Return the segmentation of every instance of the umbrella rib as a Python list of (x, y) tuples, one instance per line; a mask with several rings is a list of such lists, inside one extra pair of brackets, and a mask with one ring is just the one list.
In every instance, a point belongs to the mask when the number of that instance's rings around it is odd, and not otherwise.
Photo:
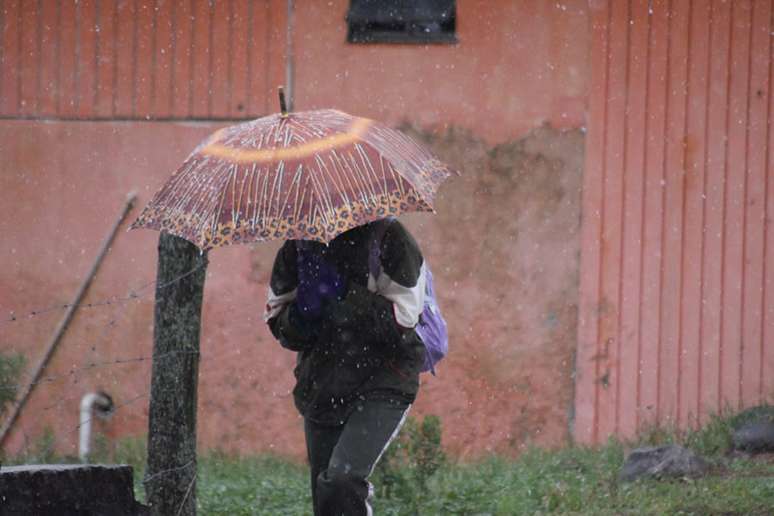
[(380, 154), (380, 168), (382, 172), (382, 176), (384, 181), (384, 191), (387, 192), (389, 191), (388, 182), (387, 171), (385, 165), (386, 161), (384, 157)]
[(201, 196), (196, 205), (210, 206), (210, 210), (209, 215), (212, 219), (213, 228), (215, 228), (227, 191), (228, 178), (224, 172), (227, 169), (225, 163), (219, 163), (219, 167), (216, 168), (217, 173), (208, 179), (209, 189), (211, 193), (209, 197)]
[(277, 139), (277, 134), (279, 131), (280, 126), (279, 125), (272, 126), (269, 131), (267, 135), (267, 148), (272, 145), (275, 145), (278, 138)]
[[(168, 195), (164, 196), (177, 202), (170, 204), (170, 208), (173, 212), (181, 209), (183, 204), (188, 203), (188, 195), (191, 191), (196, 189), (198, 181), (195, 180), (185, 183), (182, 188), (178, 191), (178, 184), (170, 188)], [(197, 179), (195, 171), (197, 163), (195, 162), (190, 163), (186, 172), (183, 172)], [(180, 194), (178, 195), (173, 195), (173, 193)]]
[[(345, 159), (337, 152), (332, 152), (333, 167), (337, 174), (343, 179), (342, 183), (346, 183), (349, 189), (355, 197), (363, 198), (363, 192), (358, 183), (357, 178), (348, 172), (349, 167), (347, 167)], [(348, 201), (349, 203), (349, 197), (347, 197)]]
[(328, 210), (335, 213), (335, 206), (334, 199), (329, 187), (329, 183), (323, 177), (319, 177), (318, 178), (316, 174), (312, 174), (320, 185), (320, 191), (324, 191), (326, 203), (328, 206)]
[[(372, 164), (365, 151), (362, 145), (356, 143), (355, 147), (360, 157), (362, 163), (366, 170), (369, 177), (369, 182), (371, 185), (375, 194), (376, 192), (376, 186), (374, 186), (379, 184), (379, 180), (378, 176), (374, 170)], [(387, 192), (386, 187), (382, 192), (386, 194)]]
[(278, 183), (282, 184), (281, 183), (284, 172), (285, 163), (284, 160), (279, 162), (277, 169), (271, 189), (269, 193), (269, 197), (267, 201), (266, 208), (267, 219), (271, 216), (271, 212), (275, 195), (274, 195), (277, 190)]
[(275, 203), (274, 208), (274, 212), (276, 220), (281, 220), (282, 216), (282, 206), (280, 205), (281, 199), (282, 187), (284, 183), (285, 171), (285, 165), (283, 168), (275, 182), (272, 198)]
[[(374, 187), (373, 182), (369, 176), (368, 173), (367, 167), (362, 167), (358, 164), (357, 160), (357, 156), (349, 151), (348, 156), (351, 167), (356, 171), (360, 179), (362, 179), (364, 187), (368, 189), (373, 196), (377, 195), (376, 189)], [(359, 154), (358, 144), (355, 145), (355, 149)]]
[[(285, 208), (295, 186), (297, 184), (303, 170), (303, 165), (299, 165), (292, 179), (290, 184), (287, 189), (287, 192), (283, 201), (281, 205), (281, 212), (284, 212)], [(298, 196), (296, 193), (296, 201)], [(296, 192), (298, 191), (296, 187)]]
[(245, 212), (245, 219), (249, 219), (251, 215), (252, 203), (252, 198), (251, 200), (253, 178), (255, 174), (256, 165), (254, 162), (251, 167), (250, 171), (245, 173), (243, 185), (245, 181), (247, 185), (246, 201), (247, 205)]
[(193, 198), (195, 194), (201, 186), (200, 181), (200, 176), (195, 169), (197, 164), (192, 164), (191, 169), (191, 174), (194, 180), (190, 181), (186, 186), (177, 193), (176, 203), (170, 205), (169, 214), (166, 218), (173, 222), (177, 217), (183, 217), (191, 221), (191, 214), (195, 212), (190, 209), (186, 210), (185, 207), (193, 204)]
[[(325, 195), (320, 186), (318, 178), (315, 177), (314, 174), (310, 174), (309, 176), (312, 182), (316, 196), (318, 200), (316, 206), (320, 207), (322, 214), (323, 223), (327, 225), (329, 222), (325, 209), (319, 205), (323, 204), (327, 204), (324, 202), (327, 200)], [(330, 202), (327, 202), (328, 206), (331, 206)]]
[(343, 186), (342, 182), (334, 173), (330, 171), (323, 158), (319, 155), (315, 155), (315, 159), (318, 165), (318, 169), (321, 175), (328, 177), (337, 189), (340, 197), (342, 198), (345, 203), (349, 204), (350, 202), (349, 196), (346, 190)]
[(300, 172), (301, 171), (299, 166), (299, 173), (298, 182), (296, 186), (295, 195), (295, 200), (293, 216), (294, 221), (298, 222), (303, 203), (304, 197), (304, 193), (301, 187), (301, 182), (303, 177)]
[(391, 171), (397, 187), (402, 196), (406, 195), (405, 194), (405, 190), (403, 185), (404, 181), (408, 181), (401, 175), (397, 171), (394, 166), (390, 163), (388, 163), (388, 166)]
[(367, 183), (364, 181), (359, 172), (358, 167), (354, 166), (350, 159), (350, 155), (342, 155), (340, 158), (343, 167), (348, 171), (348, 175), (352, 178), (355, 183), (358, 190), (364, 193), (364, 195), (367, 195), (369, 189)]
[[(302, 187), (304, 188), (300, 188), (301, 194), (301, 201), (298, 206), (297, 215), (300, 219), (302, 209), (307, 193), (307, 187)], [(311, 224), (311, 219), (310, 219), (312, 211), (312, 201), (310, 198), (309, 205), (309, 210), (307, 214), (307, 218), (306, 222), (308, 226)], [(307, 184), (311, 181), (308, 174), (304, 178)]]
[[(194, 188), (192, 192), (192, 197), (195, 190), (204, 191), (204, 193), (200, 194), (198, 201), (194, 200), (197, 205), (202, 203), (206, 200), (210, 204), (217, 201), (217, 197), (220, 195), (221, 187), (223, 183), (223, 171), (226, 165), (224, 163), (217, 161), (212, 174), (203, 177), (204, 180), (198, 185), (198, 188)], [(210, 193), (210, 197), (206, 197), (207, 189)]]
[(255, 175), (255, 186), (253, 208), (253, 212), (251, 224), (251, 228), (255, 231), (256, 224), (260, 214), (260, 210), (263, 202), (263, 196), (259, 184), (262, 178), (265, 185), (268, 175), (268, 166), (265, 170), (261, 168), (261, 173)]
[(256, 187), (256, 194), (257, 206), (253, 224), (254, 228), (256, 224), (257, 224), (258, 220), (264, 220), (263, 215), (264, 204), (266, 203), (267, 198), (268, 184), (270, 172), (270, 168), (267, 167), (265, 173), (261, 175), (262, 183), (260, 190)]
[[(248, 174), (246, 171), (242, 176), (239, 189), (239, 194), (235, 204), (236, 206), (234, 212), (233, 220), (234, 228), (236, 228), (242, 211), (242, 207), (243, 197), (245, 193), (245, 188)], [(238, 166), (237, 168), (237, 175), (239, 172)], [(234, 180), (236, 184), (236, 176)]]
[[(261, 211), (258, 217), (262, 222), (261, 226), (264, 228), (266, 227), (266, 223), (268, 211), (267, 207), (269, 202), (269, 190), (270, 174), (274, 171), (269, 170), (271, 171), (267, 171), (263, 185), (263, 190), (261, 196)], [(276, 176), (276, 172), (274, 172), (275, 178)]]
[(239, 206), (236, 195), (236, 187), (237, 177), (236, 170), (237, 166), (233, 163), (229, 171), (230, 176), (228, 182), (231, 186), (231, 193), (232, 197), (231, 202), (231, 222), (235, 227), (238, 214)]
[(291, 138), (293, 134), (291, 130), (291, 124), (288, 120), (288, 122), (285, 129), (285, 133), (283, 141), (283, 146), (288, 149)]
[(229, 179), (227, 176), (225, 179), (225, 183), (222, 188), (215, 191), (220, 191), (220, 199), (217, 206), (216, 210), (212, 218), (212, 227), (211, 231), (214, 236), (217, 232), (218, 223), (228, 190), (228, 185)]
[(382, 186), (383, 192), (387, 193), (389, 190), (389, 185), (387, 175), (385, 168), (385, 160), (381, 154), (379, 156), (379, 165), (381, 176), (379, 176), (379, 172), (374, 171), (375, 176), (377, 177), (377, 181), (382, 180)]
[(353, 173), (352, 169), (344, 156), (340, 153), (335, 153), (335, 157), (338, 163), (339, 170), (341, 170), (344, 176), (344, 177), (348, 178), (349, 182), (353, 184), (353, 192), (363, 191), (362, 185), (358, 179), (357, 175)]
[[(191, 214), (199, 213), (199, 205), (203, 207), (193, 231), (196, 235), (200, 235), (205, 225), (213, 209), (206, 206), (211, 206), (217, 193), (218, 189), (212, 187), (211, 183), (218, 177), (219, 168), (215, 168), (215, 172), (209, 176), (205, 176), (204, 180), (193, 182), (181, 198), (181, 201), (175, 209), (173, 213), (178, 211), (189, 216), (190, 219)], [(209, 191), (212, 193), (207, 197), (206, 186), (210, 186)], [(190, 204), (187, 212), (183, 211), (183, 206)], [(202, 175), (198, 174), (196, 179), (201, 179)], [(194, 198), (198, 192), (198, 199)]]
[(156, 201), (160, 202), (169, 198), (171, 194), (178, 186), (182, 182), (183, 178), (187, 178), (193, 168), (191, 162), (186, 162), (173, 176), (169, 182), (159, 193)]
[(375, 128), (369, 135), (375, 148), (380, 149), (380, 154), (386, 157), (388, 162), (393, 163), (399, 163), (405, 165), (400, 168), (413, 168), (406, 165), (413, 162), (419, 163), (424, 161), (423, 157), (415, 152), (418, 147), (415, 145), (408, 145), (411, 141), (400, 132), (391, 132), (387, 133), (381, 128)]
[(356, 195), (358, 191), (356, 187), (353, 183), (351, 178), (346, 174), (344, 172), (338, 164), (338, 155), (333, 149), (330, 154), (330, 158), (332, 162), (331, 165), (333, 169), (339, 177), (343, 179), (342, 183), (346, 183), (350, 190)]
[(310, 225), (314, 225), (314, 222), (317, 220), (320, 210), (318, 205), (315, 204), (312, 206), (312, 210), (310, 216), (311, 217), (310, 221)]

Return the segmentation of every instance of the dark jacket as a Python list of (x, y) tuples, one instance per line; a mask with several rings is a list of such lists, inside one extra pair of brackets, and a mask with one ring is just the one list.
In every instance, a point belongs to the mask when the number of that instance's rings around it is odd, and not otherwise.
[[(272, 272), (266, 318), (273, 334), (285, 348), (298, 352), (294, 397), (297, 408), (304, 416), (322, 424), (342, 424), (358, 399), (383, 398), (413, 402), (417, 392), (419, 371), (424, 361), (424, 346), (414, 330), (424, 303), (424, 280), (423, 257), (414, 239), (399, 222), (382, 220), (352, 229), (338, 236), (328, 246), (306, 242), (305, 248), (317, 253), (340, 274), (345, 285), (342, 295), (326, 304), (320, 317), (311, 321), (300, 312), (296, 302), (296, 294), (299, 283), (299, 244), (295, 241), (287, 241), (277, 254)], [(369, 269), (369, 253), (372, 243), (381, 234), (379, 269), (375, 276)]]

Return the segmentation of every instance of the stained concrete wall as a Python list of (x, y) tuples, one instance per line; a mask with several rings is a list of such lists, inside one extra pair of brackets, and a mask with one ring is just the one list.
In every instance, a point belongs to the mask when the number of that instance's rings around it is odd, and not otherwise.
[[(445, 444), (453, 454), (466, 457), (493, 452), (515, 453), (528, 443), (555, 445), (566, 441), (572, 400), (572, 356), (575, 345), (580, 194), (584, 139), (582, 131), (587, 79), (586, 60), (587, 26), (585, 2), (459, 2), (458, 46), (356, 46), (344, 43), (346, 2), (340, 0), (328, 10), (312, 7), (299, 11), (295, 21), (296, 106), (300, 109), (329, 105), (403, 126), (463, 173), (441, 188), (437, 215), (405, 216), (406, 223), (418, 238), (435, 272), (441, 305), (450, 323), (451, 353), (435, 378), (425, 377), (414, 414), (435, 413), (442, 417)], [(201, 139), (223, 123), (5, 120), (0, 123), (0, 229), (6, 251), (0, 255), (0, 351), (21, 351), (34, 363), (90, 263), (129, 190), (137, 189), (143, 204)], [(112, 419), (96, 426), (110, 441), (146, 433), (151, 344), (153, 286), (142, 288), (155, 278), (156, 235), (149, 231), (121, 232), (89, 292), (70, 329), (12, 433), (5, 449), (12, 454), (34, 446), (46, 427), (54, 428), (58, 452), (76, 453), (78, 401), (85, 392), (100, 388), (113, 395), (117, 409)], [(302, 457), (304, 444), (299, 420), (291, 401), (293, 354), (280, 349), (260, 320), (270, 268), (278, 243), (213, 251), (206, 284), (203, 319), (199, 433), (201, 447), (240, 452), (275, 452)]]

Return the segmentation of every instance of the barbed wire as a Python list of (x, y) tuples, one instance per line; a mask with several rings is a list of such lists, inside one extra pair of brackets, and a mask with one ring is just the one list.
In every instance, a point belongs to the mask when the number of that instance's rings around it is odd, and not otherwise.
[[(154, 358), (150, 356), (148, 357), (135, 357), (127, 359), (119, 359), (102, 363), (92, 362), (81, 368), (71, 368), (66, 374), (52, 375), (40, 379), (34, 382), (28, 382), (24, 384), (33, 387), (42, 384), (51, 382), (64, 377), (72, 377), (78, 370), (88, 370), (109, 365), (113, 365), (122, 363), (139, 362)], [(159, 282), (155, 280), (146, 283), (138, 288), (131, 290), (129, 295), (125, 297), (113, 296), (107, 300), (101, 302), (80, 304), (80, 306), (93, 307), (114, 305), (116, 299), (123, 300), (127, 300), (139, 299), (143, 294), (138, 293)], [(206, 264), (202, 262), (190, 270), (158, 286), (157, 289), (163, 289), (176, 283), (196, 272)], [(109, 330), (114, 327), (119, 319), (114, 310), (113, 316), (106, 324), (102, 334), (99, 340), (104, 340)], [(0, 385), (0, 388), (11, 389), (17, 389), (21, 384), (7, 385)], [(29, 312), (39, 315), (55, 309), (55, 308), (39, 310)], [(32, 376), (29, 371), (22, 371), (19, 376), (23, 378)], [(68, 304), (63, 305), (59, 305), (58, 308), (66, 308), (76, 305)], [(125, 317), (125, 311), (121, 311), (121, 318)], [(97, 345), (92, 345), (92, 350), (96, 349)], [(7, 322), (18, 319), (9, 319), (4, 322)]]
[(194, 470), (192, 477), (185, 494), (181, 502), (178, 510), (175, 516), (180, 516), (185, 506), (185, 504), (190, 494), (198, 476), (198, 472)]
[[(92, 353), (92, 357), (101, 342), (107, 341), (111, 331), (116, 326), (119, 321), (123, 321), (126, 316), (126, 310), (121, 310), (119, 305), (113, 305), (112, 311), (112, 315), (104, 326), (100, 335), (91, 346)], [(60, 397), (53, 403), (42, 409), (45, 411), (51, 410), (66, 401), (70, 401), (73, 397), (68, 397), (68, 391), (63, 389)], [(71, 378), (73, 386), (77, 384), (80, 379), (75, 367), (72, 367), (64, 377)], [(28, 383), (29, 387), (32, 388), (41, 383), (39, 379), (34, 383)], [(92, 358), (91, 363), (95, 363), (96, 359)]]
[(150, 475), (146, 475), (141, 482), (146, 485), (156, 480), (160, 477), (166, 474), (174, 473), (188, 468), (195, 465), (195, 460), (191, 460), (183, 465), (170, 468), (156, 472)]
[[(35, 382), (26, 385), (36, 386), (42, 384), (54, 382), (60, 379), (67, 378), (75, 374), (75, 373), (108, 366), (142, 362), (150, 360), (163, 360), (173, 355), (184, 354), (200, 354), (198, 352), (182, 350), (180, 351), (172, 351), (158, 355), (141, 356), (122, 358), (118, 358), (114, 360), (98, 362), (91, 362), (82, 367), (72, 367), (66, 373), (55, 375), (46, 376)], [(12, 389), (22, 384), (16, 383), (14, 384), (0, 384), (0, 389)]]
[[(157, 285), (156, 290), (168, 287), (193, 274), (205, 266), (206, 261), (202, 263), (162, 284), (158, 284), (158, 280), (151, 281), (129, 291), (126, 296), (115, 295), (98, 302), (82, 303), (78, 305), (68, 304), (55, 305), (45, 308), (28, 312), (25, 317), (29, 319), (42, 314), (75, 306), (79, 309), (99, 307), (114, 306), (113, 312), (100, 333), (91, 346), (92, 352), (96, 352), (109, 337), (110, 332), (126, 317), (126, 310), (122, 310), (123, 304), (118, 301), (126, 302), (139, 299), (146, 294), (151, 286)], [(120, 357), (112, 360), (91, 360), (79, 367), (72, 367), (63, 373), (46, 376), (32, 383), (22, 381), (12, 384), (1, 384), (0, 389), (13, 390), (17, 391), (24, 386), (34, 387), (43, 384), (50, 384), (57, 381), (72, 379), (73, 383), (77, 383), (89, 372), (99, 368), (150, 361), (161, 361), (182, 355), (199, 354), (199, 351), (184, 349), (171, 351), (158, 355)], [(55, 437), (41, 450), (44, 454), (48, 454), (70, 439), (73, 433), (77, 432), (86, 421), (92, 421), (92, 417), (68, 429), (60, 429)], [(68, 398), (69, 390), (64, 390), (63, 395), (41, 409), (45, 412), (54, 409), (75, 398)], [(138, 401), (149, 396), (150, 388), (148, 391), (121, 403), (116, 404), (112, 409), (113, 413)], [(25, 438), (25, 449), (29, 456), (29, 445), (26, 428), (20, 428)], [(21, 320), (12, 314), (11, 318), (0, 321), (5, 323)], [(32, 375), (27, 371), (20, 373), (20, 379), (28, 378)]]
[[(133, 301), (139, 301), (151, 291), (150, 287), (156, 285), (156, 291), (170, 286), (195, 273), (205, 266), (204, 261), (186, 272), (162, 284), (158, 284), (158, 280), (150, 281), (130, 290), (126, 295), (114, 295), (100, 301), (76, 304), (57, 304), (41, 309), (28, 311), (22, 316), (11, 315), (8, 319), (0, 320), (0, 324), (34, 319), (38, 316), (60, 310), (65, 310), (74, 306), (79, 310), (86, 308), (113, 307), (112, 312), (99, 334), (90, 345), (92, 356), (109, 340), (111, 334), (125, 319), (127, 315), (126, 304)], [(240, 348), (232, 348), (224, 352), (212, 354), (186, 349), (170, 351), (156, 355), (124, 356), (109, 360), (100, 360), (95, 357), (79, 365), (68, 368), (65, 372), (45, 376), (32, 383), (1, 384), (0, 389), (19, 389), (25, 386), (35, 386), (69, 380), (75, 385), (91, 372), (103, 368), (148, 362), (157, 363), (184, 355), (199, 355), (202, 361), (213, 361), (224, 362), (234, 355), (241, 354)], [(41, 453), (47, 456), (56, 451), (65, 449), (73, 445), (72, 435), (78, 433), (83, 425), (94, 420), (99, 415), (95, 414), (75, 425), (59, 428), (49, 441), (35, 451), (36, 455)], [(63, 388), (61, 396), (42, 408), (42, 412), (54, 410), (79, 399), (80, 394), (72, 395), (73, 389)], [(122, 402), (115, 404), (111, 411), (112, 415), (150, 397), (150, 385), (147, 390)], [(157, 472), (142, 481), (146, 485), (166, 475), (191, 466), (195, 461), (184, 465)], [(19, 420), (19, 430), (24, 436), (24, 455), (31, 456), (28, 429), (23, 422)], [(290, 396), (292, 392), (278, 392), (259, 386), (257, 388), (274, 396)], [(32, 375), (28, 372), (23, 372), (19, 377), (28, 378)]]
[[(35, 317), (56, 311), (63, 310), (73, 307), (80, 310), (86, 308), (93, 308), (131, 301), (140, 298), (149, 292), (144, 292), (159, 281), (155, 280), (146, 283), (134, 289), (130, 289), (129, 293), (124, 296), (114, 295), (100, 301), (76, 304), (70, 303), (56, 304), (43, 308), (34, 310), (30, 310), (21, 315), (16, 315), (14, 310), (10, 311), (11, 315), (4, 319), (0, 319), (0, 323), (18, 322), (35, 318)], [(167, 282), (157, 286), (157, 289), (163, 289), (193, 274), (203, 267), (207, 263), (203, 261), (194, 268)]]

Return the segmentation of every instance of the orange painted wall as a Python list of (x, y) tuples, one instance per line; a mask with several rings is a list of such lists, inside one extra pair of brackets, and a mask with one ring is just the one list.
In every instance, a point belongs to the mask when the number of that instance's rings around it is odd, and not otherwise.
[(725, 408), (736, 409), (773, 399), (774, 393), (774, 313), (772, 275), (774, 264), (774, 236), (770, 225), (774, 201), (771, 187), (774, 138), (772, 115), (773, 4), (770, 0), (655, 1), (591, 1), (591, 78), (587, 153), (584, 182), (582, 250), (576, 397), (576, 437), (582, 442), (602, 442), (612, 434), (631, 436), (644, 425), (661, 424), (692, 427)]
[[(437, 378), (426, 378), (414, 414), (440, 413), (447, 447), (458, 456), (476, 456), (491, 452), (516, 453), (527, 444), (556, 445), (568, 439), (577, 298), (579, 207), (585, 108), (588, 90), (588, 21), (586, 1), (458, 1), (458, 45), (448, 46), (356, 46), (345, 43), (346, 0), (296, 3), (292, 44), (296, 109), (333, 106), (396, 124), (407, 124), (441, 156), (464, 173), (441, 190), (438, 217), (406, 217), (432, 264), (452, 333), (452, 352)], [(48, 2), (2, 1), (0, 161), (0, 229), (6, 251), (0, 255), (0, 351), (22, 350), (34, 364), (129, 190), (137, 189), (142, 205), (204, 136), (227, 122), (214, 120), (258, 116), (274, 110), (275, 86), (284, 82), (286, 10), (282, 1), (248, 2), (64, 2), (54, 10)], [(150, 231), (121, 232), (85, 300), (99, 305), (82, 307), (8, 441), (11, 454), (32, 446), (47, 426), (55, 429), (57, 450), (75, 453), (78, 399), (90, 389), (105, 388), (122, 408), (98, 430), (112, 438), (145, 434), (152, 331), (152, 299), (157, 235)], [(293, 355), (278, 348), (260, 319), (275, 244), (214, 251), (207, 279), (203, 322), (199, 434), (201, 447), (243, 452), (273, 451), (302, 457), (303, 438), (291, 398)]]
[(443, 45), (416, 46), (408, 45), (347, 45), (344, 40), (343, 22), (349, 2), (338, 0), (334, 2), (300, 3), (294, 22), (295, 99), (298, 110), (331, 105), (392, 123), (408, 120), (422, 126), (444, 127), (450, 125), (468, 128), (491, 143), (514, 139), (545, 123), (560, 128), (577, 128), (584, 124), (588, 76), (588, 25), (586, 2), (504, 1), (471, 0), (458, 2), (457, 19), (459, 45), (451, 47)]
[(286, 9), (283, 0), (242, 1), (175, 1), (171, 0), (107, 1), (88, 0), (35, 2), (26, 0), (3, 0), (0, 8), (2, 79), (0, 83), (0, 116), (11, 118), (113, 119), (230, 119), (255, 117), (267, 113), (270, 89), (284, 80)]
[(13, 118), (98, 119), (234, 119), (255, 117), (277, 109), (275, 87), (286, 81), (286, 56), (292, 52), (295, 109), (337, 107), (396, 124), (411, 115), (411, 121), (424, 126), (450, 124), (466, 126), (493, 142), (518, 136), (544, 123), (565, 129), (583, 125), (587, 76), (587, 23), (585, 2), (577, 0), (555, 4), (537, 1), (463, 1), (457, 6), (459, 45), (352, 45), (345, 43), (347, 2), (297, 2), (289, 32), (284, 0), (193, 2), (156, 1), (120, 2), (35, 2), (4, 0), (1, 13), (3, 78), (0, 82), (0, 116)]

